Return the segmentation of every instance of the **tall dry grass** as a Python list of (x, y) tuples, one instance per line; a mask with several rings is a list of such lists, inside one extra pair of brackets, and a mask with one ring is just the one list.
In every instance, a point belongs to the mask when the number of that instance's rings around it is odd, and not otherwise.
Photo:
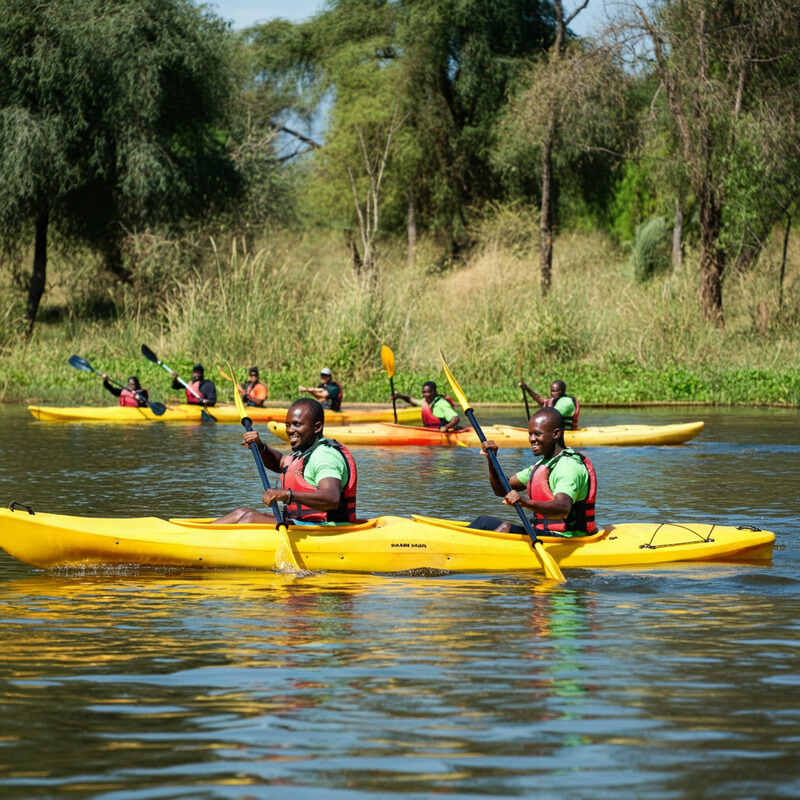
[[(697, 253), (688, 252), (682, 269), (636, 283), (624, 255), (599, 233), (565, 233), (556, 240), (552, 294), (543, 300), (539, 288), (534, 220), (517, 211), (485, 223), (478, 233), (481, 243), (466, 262), (442, 268), (442, 257), (432, 242), (421, 242), (415, 264), (408, 265), (403, 243), (386, 244), (379, 258), (379, 275), (373, 284), (354, 273), (344, 241), (331, 233), (272, 232), (251, 248), (240, 240), (194, 246), (190, 257), (161, 246), (154, 249), (172, 268), (158, 261), (145, 270), (149, 281), (113, 296), (114, 314), (91, 314), (98, 290), (110, 298), (112, 289), (82, 278), (80, 296), (55, 293), (46, 300), (62, 304), (58, 315), (47, 307), (32, 339), (8, 342), (0, 357), (0, 398), (54, 402), (109, 402), (96, 381), (65, 366), (67, 357), (75, 351), (118, 377), (138, 373), (159, 400), (178, 399), (168, 388), (168, 376), (140, 357), (139, 346), (146, 342), (167, 364), (187, 374), (198, 359), (212, 372), (214, 363), (231, 360), (242, 373), (252, 364), (259, 365), (275, 398), (292, 399), (299, 383), (314, 381), (321, 366), (329, 365), (345, 388), (345, 400), (387, 400), (388, 384), (378, 354), (383, 343), (396, 352), (396, 388), (417, 394), (422, 379), (441, 379), (439, 352), (441, 348), (472, 400), (517, 401), (519, 374), (542, 390), (557, 375), (586, 402), (676, 400), (722, 402), (779, 402), (800, 405), (800, 261), (794, 236), (784, 285), (782, 307), (778, 308), (779, 241), (769, 243), (756, 270), (728, 276), (725, 285), (726, 326), (722, 330), (704, 321), (697, 299)], [(69, 267), (62, 264), (54, 278), (60, 287), (67, 284)], [(90, 274), (85, 262), (73, 268), (82, 276)]]

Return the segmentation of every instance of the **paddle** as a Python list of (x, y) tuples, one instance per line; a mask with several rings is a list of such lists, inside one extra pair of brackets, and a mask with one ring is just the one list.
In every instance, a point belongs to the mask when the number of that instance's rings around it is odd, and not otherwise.
[[(526, 531), (530, 538), (544, 570), (546, 577), (561, 582), (566, 580), (560, 568), (554, 559), (545, 549), (535, 532), (528, 518), (518, 501), (514, 505)], [(443, 369), (452, 389), (464, 411), (480, 441), (485, 442), (486, 438), (475, 417), (473, 410), (470, 406), (464, 393), (448, 366), (443, 353), (440, 351)], [(494, 452), (486, 451), (492, 466), (506, 494), (512, 490), (504, 473)]]
[[(77, 355), (73, 355), (68, 359), (68, 363), (73, 367), (81, 371), (91, 372), (101, 376), (104, 374), (95, 368), (85, 359)], [(166, 410), (166, 406), (162, 403), (158, 402), (150, 402), (148, 398), (147, 405), (156, 416), (160, 416), (164, 414)], [(120, 383), (112, 379), (107, 377), (108, 382), (120, 388), (127, 388)]]
[(398, 423), (396, 404), (396, 400), (394, 393), (393, 377), (395, 370), (395, 361), (393, 352), (388, 346), (384, 345), (381, 348), (381, 360), (389, 378), (390, 388), (392, 395), (392, 400), (394, 416), (394, 424)]
[[(270, 507), (276, 522), (276, 530), (280, 539), (280, 547), (276, 548), (275, 557), (276, 567), (280, 570), (283, 566), (283, 562), (279, 555), (285, 553), (288, 559), (290, 568), (297, 573), (303, 571), (296, 559), (288, 535), (288, 526), (277, 501), (272, 501)], [(250, 432), (253, 428), (251, 419), (247, 416), (243, 401), (239, 393), (234, 377), (234, 372), (231, 365), (227, 362), (228, 374), (223, 370), (221, 366), (217, 365), (219, 372), (234, 384), (234, 399), (241, 423)], [(264, 491), (272, 488), (264, 466), (258, 446), (255, 442), (250, 442), (249, 447), (254, 458)]]
[[(526, 425), (530, 419), (530, 412), (529, 405), (526, 392), (524, 387), (520, 386), (525, 407), (526, 415)], [(521, 355), (518, 355), (518, 369), (520, 377), (520, 384), (524, 383), (523, 382), (522, 377), (522, 360)]]
[[(194, 389), (187, 384), (178, 376), (176, 372), (163, 363), (147, 345), (142, 344), (141, 349), (142, 355), (150, 361), (160, 366), (177, 380), (179, 384), (192, 394), (199, 400), (202, 400), (201, 395)], [(217, 422), (216, 418), (211, 415), (203, 406), (200, 407), (201, 415), (201, 420), (205, 422)]]

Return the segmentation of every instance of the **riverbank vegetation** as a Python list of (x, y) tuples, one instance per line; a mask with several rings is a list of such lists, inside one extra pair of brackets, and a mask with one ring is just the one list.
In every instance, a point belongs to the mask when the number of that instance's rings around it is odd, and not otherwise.
[(418, 394), (421, 380), (439, 376), (440, 347), (475, 401), (516, 401), (519, 376), (542, 390), (557, 375), (585, 402), (800, 403), (800, 257), (792, 225), (800, 181), (800, 17), (790, 0), (714, 2), (658, 0), (647, 15), (626, 4), (601, 37), (579, 40), (568, 27), (586, 5), (510, 0), (405, 0), (393, 3), (334, 0), (307, 23), (277, 20), (235, 34), (204, 6), (169, 0), (152, 17), (144, 0), (48, 1), (33, 8), (21, 0), (0, 1), (0, 181), (0, 400), (71, 403), (110, 402), (94, 379), (66, 366), (73, 351), (120, 379), (138, 373), (159, 400), (177, 399), (167, 375), (138, 355), (143, 342), (179, 372), (229, 359), (242, 371), (257, 363), (275, 399), (289, 399), (326, 364), (345, 387), (345, 402), (387, 400), (387, 383), (378, 354), (383, 343), (396, 352), (398, 390)]

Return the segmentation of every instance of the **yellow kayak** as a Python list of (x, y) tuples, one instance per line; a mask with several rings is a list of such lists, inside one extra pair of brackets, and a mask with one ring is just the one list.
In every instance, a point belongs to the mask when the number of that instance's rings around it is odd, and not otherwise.
[[(61, 407), (29, 405), (28, 409), (35, 418), (43, 421), (118, 422), (127, 423), (161, 421), (186, 422), (201, 422), (200, 406), (187, 404), (169, 405), (163, 415), (157, 417), (148, 407), (136, 408), (119, 406), (95, 407), (86, 406), (72, 407)], [(340, 412), (326, 411), (325, 418), (329, 423), (346, 425), (351, 423), (389, 421), (393, 420), (392, 408), (357, 410)], [(247, 413), (254, 422), (284, 421), (288, 407), (247, 407)], [(217, 405), (205, 410), (219, 422), (237, 423), (241, 420), (234, 405)], [(420, 409), (416, 407), (398, 409), (398, 419), (404, 422), (418, 422), (420, 418)]]
[[(325, 434), (343, 444), (382, 446), (456, 446), (479, 447), (479, 440), (471, 428), (451, 433), (441, 433), (435, 428), (414, 427), (389, 423), (368, 423), (351, 425), (326, 425)], [(702, 430), (704, 423), (699, 421), (686, 423), (662, 425), (623, 425), (582, 428), (565, 432), (565, 442), (569, 447), (680, 444), (694, 437)], [(530, 447), (527, 428), (502, 425), (493, 425), (482, 428), (486, 437), (494, 441), (501, 447), (525, 448)], [(280, 438), (287, 439), (284, 424), (276, 422), (268, 422), (269, 431)]]
[[(97, 518), (29, 512), (18, 506), (16, 510), (0, 509), (0, 546), (16, 559), (41, 568), (88, 567), (130, 565), (219, 569), (274, 569), (276, 547), (282, 541), (273, 526), (257, 524), (235, 525), (211, 525), (208, 519)], [(381, 573), (428, 569), (455, 572), (541, 570), (540, 563), (527, 535), (471, 530), (466, 523), (420, 516), (411, 517), (381, 516), (355, 524), (328, 526), (289, 526), (288, 536), (299, 565), (306, 570)], [(775, 535), (768, 531), (703, 523), (632, 523), (606, 526), (594, 536), (572, 539), (541, 537), (542, 543), (563, 569), (595, 567), (637, 567), (674, 562), (709, 561), (770, 561)]]

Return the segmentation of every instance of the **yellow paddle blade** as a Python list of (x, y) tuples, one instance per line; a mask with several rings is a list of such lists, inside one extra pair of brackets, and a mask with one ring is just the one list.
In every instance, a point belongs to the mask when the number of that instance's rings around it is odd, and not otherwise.
[(464, 393), (447, 364), (445, 357), (442, 351), (440, 349), (440, 354), (443, 370), (453, 392), (456, 396), (459, 403), (461, 405), (465, 412), (470, 408), (468, 401)]
[(380, 352), (383, 365), (389, 378), (392, 378), (395, 372), (395, 359), (393, 351), (387, 345), (383, 345)]
[(232, 382), (235, 382), (235, 378), (230, 374), (223, 369), (221, 365), (217, 364), (217, 368), (220, 374), (226, 379)]
[[(241, 419), (247, 416), (247, 413), (245, 409), (243, 400), (236, 384), (232, 377), (231, 380), (234, 385), (234, 399), (238, 413)], [(231, 377), (235, 374), (229, 362), (225, 362)]]
[(540, 541), (536, 541), (534, 545), (535, 550), (542, 564), (543, 570), (547, 578), (561, 583), (565, 583), (566, 579), (561, 569), (553, 557), (549, 554)]

